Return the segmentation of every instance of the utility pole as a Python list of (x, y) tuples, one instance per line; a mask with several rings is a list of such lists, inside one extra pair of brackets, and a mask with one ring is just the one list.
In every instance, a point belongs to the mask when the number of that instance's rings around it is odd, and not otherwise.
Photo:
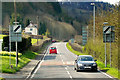
[(91, 3), (91, 4), (93, 7), (93, 44), (95, 40), (95, 3)]
[[(17, 19), (16, 8), (16, 4), (15, 0), (14, 1), (14, 7), (15, 19), (15, 25), (17, 25)], [(16, 43), (16, 66), (17, 68), (18, 61), (18, 57), (17, 44), (17, 40)], [(16, 33), (16, 35), (17, 35), (17, 34)]]

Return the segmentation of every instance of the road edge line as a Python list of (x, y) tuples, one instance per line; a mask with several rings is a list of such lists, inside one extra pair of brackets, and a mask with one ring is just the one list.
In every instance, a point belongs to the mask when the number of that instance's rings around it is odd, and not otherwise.
[(33, 75), (36, 69), (43, 60), (45, 57), (47, 53), (47, 50), (50, 45), (49, 46), (48, 45), (44, 51), (43, 50), (44, 54), (43, 57), (39, 60), (37, 64), (34, 68), (29, 74), (26, 78), (25, 80), (28, 80), (32, 78), (31, 75), (32, 77), (32, 73)]

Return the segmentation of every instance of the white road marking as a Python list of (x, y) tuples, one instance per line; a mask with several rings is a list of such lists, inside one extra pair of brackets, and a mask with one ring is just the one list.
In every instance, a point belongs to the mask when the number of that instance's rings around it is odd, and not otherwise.
[[(30, 72), (29, 74), (25, 80), (26, 80), (30, 77), (31, 79), (30, 80), (32, 79), (37, 71), (40, 67), (41, 65), (44, 61), (44, 59), (47, 54), (47, 52), (50, 46), (47, 48), (47, 50), (43, 58), (37, 68), (32, 75), (31, 74)], [(29, 76), (31, 75), (31, 77)]]
[(67, 70), (66, 66), (65, 69)]
[(117, 80), (115, 79), (111, 76), (107, 74), (106, 73), (99, 70), (101, 73), (114, 80)]
[(35, 70), (33, 74), (32, 74), (30, 78), (32, 79), (33, 78), (35, 74), (41, 66), (41, 65), (44, 61), (44, 59), (47, 54), (45, 54), (42, 60), (38, 66)]
[[(68, 76), (69, 74), (70, 79), (72, 79), (72, 77), (69, 71), (68, 70), (67, 66), (68, 67), (67, 65), (65, 68), (65, 71), (66, 69)], [(63, 64), (65, 64), (65, 63), (61, 55), (59, 54), (61, 58)], [(69, 62), (68, 62), (69, 64), (71, 63)]]
[(72, 79), (72, 77), (69, 71), (67, 71), (68, 74), (71, 79)]

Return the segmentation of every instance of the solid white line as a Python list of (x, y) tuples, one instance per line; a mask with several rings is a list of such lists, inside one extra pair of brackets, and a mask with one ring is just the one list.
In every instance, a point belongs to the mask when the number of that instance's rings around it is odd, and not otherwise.
[[(40, 67), (42, 63), (43, 61), (44, 63), (44, 59), (47, 54), (48, 50), (51, 45), (50, 44), (47, 48), (47, 50), (43, 58), (37, 68), (32, 75), (31, 74), (30, 72), (29, 74), (25, 80), (27, 80), (29, 77), (32, 78), (33, 78), (35, 74)], [(44, 52), (45, 52), (45, 51), (44, 50)], [(32, 79), (30, 79), (30, 80), (31, 80)], [(31, 77), (30, 76), (31, 75)]]
[(47, 54), (45, 54), (42, 60), (34, 72), (31, 76), (30, 78), (33, 78), (35, 74), (41, 66), (41, 65), (44, 61), (44, 59), (46, 55)]
[(44, 59), (47, 54), (45, 52), (45, 54), (42, 60), (34, 72), (31, 76), (30, 78), (32, 79), (33, 78), (35, 74), (41, 66), (41, 65), (44, 61)]
[(101, 73), (112, 79), (114, 78), (109, 75), (101, 71), (100, 70)]

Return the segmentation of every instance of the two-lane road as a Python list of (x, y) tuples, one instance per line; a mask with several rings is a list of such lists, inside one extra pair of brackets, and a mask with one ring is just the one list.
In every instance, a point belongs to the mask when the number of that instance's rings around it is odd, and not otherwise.
[(54, 43), (51, 45), (50, 46), (50, 47), (53, 46), (57, 47), (57, 50), (58, 54), (49, 54), (49, 47), (47, 51), (47, 52), (44, 57), (43, 59), (35, 71), (32, 75), (31, 77), (32, 79), (39, 78), (64, 78), (68, 79), (67, 78), (71, 79), (78, 78), (98, 78), (97, 80), (101, 79), (102, 80), (113, 80), (111, 79), (110, 78), (110, 77), (99, 71), (97, 72), (76, 72), (74, 69), (74, 60), (75, 60), (77, 56), (71, 52), (66, 48), (66, 43), (62, 42), (58, 42), (60, 43)]

